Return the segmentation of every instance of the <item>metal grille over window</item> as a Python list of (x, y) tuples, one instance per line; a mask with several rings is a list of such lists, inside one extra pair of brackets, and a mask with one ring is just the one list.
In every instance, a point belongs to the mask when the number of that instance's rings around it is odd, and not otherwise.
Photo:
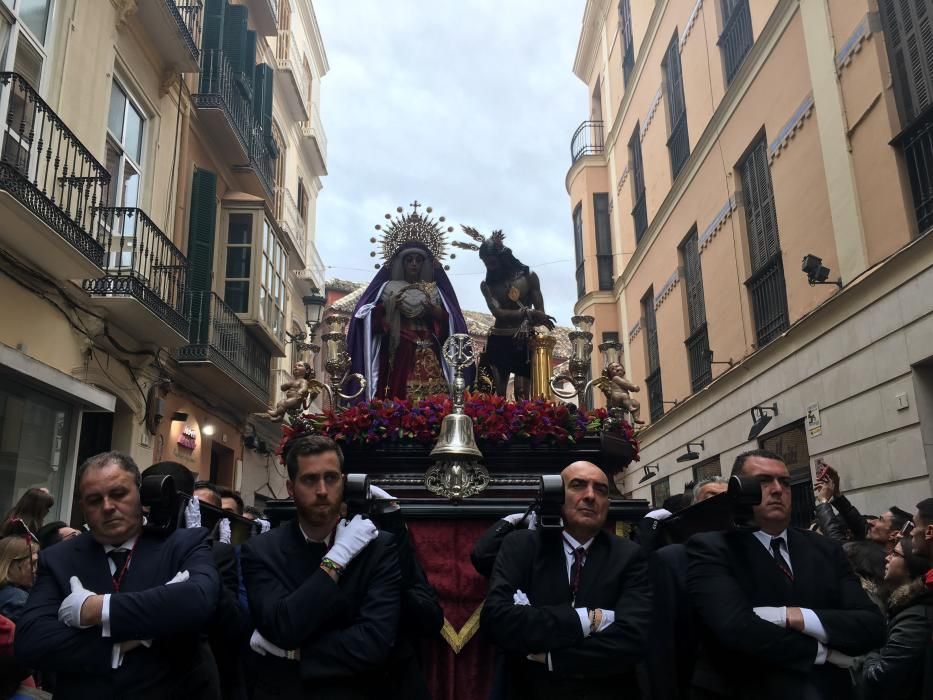
[(640, 242), (648, 226), (645, 189), (640, 134), (640, 127), (637, 123), (628, 144), (628, 149), (630, 172), (632, 182), (634, 206), (632, 212), (636, 242)]
[(787, 299), (779, 240), (774, 197), (770, 175), (765, 139), (761, 138), (751, 149), (741, 167), (743, 193), (752, 275), (745, 283), (750, 293), (756, 328), (757, 342), (760, 348), (781, 334), (788, 326)]
[(698, 246), (698, 236), (696, 226), (694, 226), (681, 246), (681, 251), (690, 335), (685, 342), (689, 362), (692, 391), (699, 391), (711, 381), (711, 355), (708, 341), (702, 272)]
[(731, 82), (750, 50), (754, 42), (748, 0), (721, 0), (723, 23), (723, 30), (717, 42), (723, 54), (724, 65), (727, 84)]
[(893, 142), (902, 151), (911, 187), (919, 234), (927, 233), (933, 226), (933, 0), (917, 0), (913, 3), (880, 0), (879, 7), (881, 12), (886, 44), (893, 75), (894, 87), (903, 130)]
[(624, 86), (628, 87), (630, 78), (634, 65), (634, 54), (630, 0), (620, 0), (619, 5), (619, 24), (622, 35), (623, 47), (623, 57), (622, 61)]
[(683, 81), (680, 58), (679, 38), (676, 31), (667, 49), (663, 65), (665, 80), (665, 89), (670, 129), (667, 144), (671, 161), (672, 180), (676, 178), (682, 168), (690, 153), (685, 101), (683, 89)]
[(642, 323), (645, 339), (648, 375), (646, 381), (649, 404), (650, 416), (652, 421), (656, 420), (664, 414), (661, 372), (659, 358), (658, 336), (655, 316), (653, 287), (650, 287), (641, 301), (642, 313)]
[(613, 290), (613, 265), (610, 218), (609, 211), (609, 193), (595, 193), (594, 198), (594, 206), (596, 242), (596, 249), (598, 284), (600, 290)]
[(574, 237), (576, 268), (577, 295), (579, 299), (586, 294), (584, 272), (583, 239), (582, 204), (578, 204), (574, 211), (573, 216)]

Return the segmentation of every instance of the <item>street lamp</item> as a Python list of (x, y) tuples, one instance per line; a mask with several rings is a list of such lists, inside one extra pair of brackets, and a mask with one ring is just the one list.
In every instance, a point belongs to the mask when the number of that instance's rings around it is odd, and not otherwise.
[(318, 293), (301, 297), (305, 307), (306, 324), (309, 336), (313, 338), (322, 319), (322, 314), (326, 303), (326, 299)]

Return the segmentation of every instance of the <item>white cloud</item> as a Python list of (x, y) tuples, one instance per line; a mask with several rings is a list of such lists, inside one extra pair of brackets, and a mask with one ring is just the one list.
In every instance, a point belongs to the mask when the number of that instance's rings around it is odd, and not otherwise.
[[(468, 4), (451, 0), (319, 0), (315, 6), (331, 69), (321, 84), (321, 113), (328, 139), (328, 171), (317, 207), (317, 243), (330, 275), (364, 282), (374, 274), (369, 238), (385, 213), (418, 198), (456, 226), (470, 224), (485, 232), (502, 227), (514, 252), (541, 276), (547, 310), (567, 325), (575, 296), (571, 212), (563, 180), (570, 164), (569, 141), (576, 126), (586, 117), (586, 87), (571, 73), (585, 0), (472, 0)], [(478, 286), (484, 269), (475, 253), (460, 250), (449, 271), (463, 308), (486, 311)]]

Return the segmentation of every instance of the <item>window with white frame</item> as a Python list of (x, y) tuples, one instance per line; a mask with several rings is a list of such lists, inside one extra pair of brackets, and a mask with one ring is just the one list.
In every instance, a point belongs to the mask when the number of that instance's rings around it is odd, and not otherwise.
[(275, 337), (284, 340), (285, 308), (285, 280), (287, 273), (287, 261), (284, 248), (275, 235), (268, 221), (264, 219), (263, 226), (262, 267), (259, 306), (259, 320), (267, 326)]
[[(138, 206), (143, 152), (143, 134), (145, 122), (142, 112), (119, 82), (113, 80), (108, 113), (106, 141), (106, 167), (111, 176), (108, 206), (123, 208), (134, 208)], [(138, 226), (137, 216), (132, 212), (115, 212), (112, 218), (108, 219), (112, 224), (110, 245), (108, 251), (109, 267), (114, 268), (133, 267), (133, 255), (136, 248), (135, 234)]]
[(245, 314), (249, 312), (251, 266), (252, 256), (252, 236), (253, 214), (232, 211), (228, 216), (224, 293), (224, 300), (234, 312)]

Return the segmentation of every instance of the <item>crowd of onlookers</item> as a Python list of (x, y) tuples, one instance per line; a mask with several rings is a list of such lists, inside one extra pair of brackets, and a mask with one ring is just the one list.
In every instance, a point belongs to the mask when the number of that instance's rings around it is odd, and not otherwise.
[[(92, 457), (77, 470), (76, 489), (85, 524), (79, 531), (60, 521), (44, 522), (55, 502), (45, 489), (29, 489), (6, 516), (0, 531), (0, 698), (16, 697), (211, 698), (431, 698), (420, 661), (421, 640), (438, 636), (445, 617), (414, 553), (397, 499), (372, 486), (370, 518), (346, 513), (342, 452), (329, 438), (313, 437), (296, 441), (287, 455), (288, 487), (298, 517), (275, 528), (234, 491), (198, 480), (179, 463), (160, 462), (141, 473), (129, 457), (115, 452)], [(909, 511), (894, 506), (879, 515), (864, 515), (844, 496), (837, 471), (822, 465), (814, 488), (815, 506), (810, 530), (792, 528), (790, 474), (778, 455), (757, 449), (738, 456), (732, 472), (761, 489), (761, 502), (735, 514), (733, 523), (691, 530), (692, 537), (672, 541), (673, 523), (694, 507), (731, 503), (729, 477), (704, 478), (649, 513), (628, 539), (607, 531), (610, 485), (602, 469), (580, 461), (563, 470), (564, 500), (558, 527), (542, 527), (534, 510), (500, 519), (473, 544), (472, 564), (490, 583), (481, 618), (481, 637), (498, 648), (493, 670), (491, 698), (744, 698), (907, 700), (933, 697), (933, 499), (925, 499)], [(167, 534), (147, 530), (139, 483), (143, 475), (171, 476), (186, 499), (179, 529)], [(230, 534), (245, 523), (255, 534), (245, 541)]]

